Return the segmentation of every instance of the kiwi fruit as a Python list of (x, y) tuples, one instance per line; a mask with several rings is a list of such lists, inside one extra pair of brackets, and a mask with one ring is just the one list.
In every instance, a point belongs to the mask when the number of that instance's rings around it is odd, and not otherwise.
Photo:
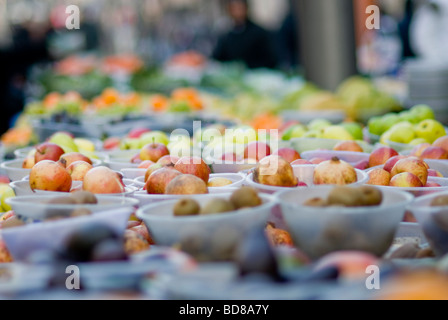
[(230, 201), (233, 205), (235, 209), (239, 209), (247, 207), (254, 207), (258, 206), (262, 204), (262, 200), (259, 196), (257, 190), (251, 187), (248, 186), (244, 186), (233, 192), (230, 198)]
[(364, 197), (364, 201), (363, 205), (366, 206), (378, 206), (382, 203), (383, 199), (383, 195), (381, 191), (377, 188), (370, 186), (364, 185), (366, 186), (361, 186), (359, 189), (362, 193)]
[(200, 215), (215, 214), (228, 212), (236, 210), (235, 209), (235, 207), (231, 201), (224, 199), (218, 198), (214, 198), (216, 199), (212, 199), (202, 207), (200, 211)]
[(87, 216), (92, 214), (92, 213), (89, 209), (85, 208), (76, 208), (70, 213), (70, 217), (74, 217)]
[(64, 196), (62, 197), (57, 197), (52, 199), (48, 201), (48, 204), (72, 205), (77, 203), (75, 199), (70, 196)]
[(96, 198), (95, 194), (92, 193), (88, 191), (84, 191), (80, 190), (82, 191), (77, 191), (72, 193), (71, 196), (75, 201), (76, 203), (81, 204), (97, 204), (98, 202), (97, 198)]
[(198, 215), (200, 211), (200, 207), (199, 203), (195, 200), (190, 198), (185, 198), (187, 199), (182, 199), (177, 202), (174, 206), (173, 211), (174, 216), (187, 216)]
[(436, 197), (431, 201), (430, 205), (433, 206), (448, 206), (448, 195), (441, 195)]
[(310, 199), (309, 199), (306, 201), (304, 203), (305, 206), (316, 207), (326, 207), (327, 205), (327, 201), (324, 199), (319, 197), (315, 197)]
[(327, 202), (329, 206), (338, 205), (346, 207), (354, 207), (363, 206), (364, 200), (364, 195), (362, 191), (358, 188), (354, 188), (346, 186), (335, 186), (330, 192), (327, 198)]

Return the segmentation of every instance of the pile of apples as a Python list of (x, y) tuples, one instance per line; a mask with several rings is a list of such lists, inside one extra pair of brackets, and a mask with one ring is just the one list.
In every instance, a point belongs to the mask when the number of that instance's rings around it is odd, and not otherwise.
[(428, 177), (432, 176), (437, 177), (444, 177), (439, 171), (430, 168), (428, 164), (420, 157), (413, 155), (400, 155), (395, 149), (388, 147), (381, 147), (372, 152), (369, 159), (372, 169), (368, 172), (369, 178), (368, 184), (382, 186), (404, 187), (408, 188), (415, 187), (441, 187), (441, 185), (437, 183), (428, 181)]
[(49, 142), (44, 142), (35, 147), (33, 165), (30, 172), (29, 179), (30, 186), (32, 190), (39, 190), (61, 192), (71, 192), (73, 181), (82, 181), (82, 189), (97, 194), (106, 194), (121, 193), (125, 191), (122, 175), (104, 166), (93, 167), (93, 163), (90, 158), (78, 152), (72, 152), (66, 153), (59, 145)]

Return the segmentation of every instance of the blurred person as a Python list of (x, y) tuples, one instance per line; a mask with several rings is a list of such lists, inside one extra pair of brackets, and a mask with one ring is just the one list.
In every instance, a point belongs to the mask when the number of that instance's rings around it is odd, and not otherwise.
[(403, 60), (407, 58), (415, 57), (415, 53), (412, 46), (410, 39), (410, 29), (414, 16), (415, 8), (414, 0), (406, 0), (403, 18), (401, 20), (398, 25), (400, 37), (402, 44), (402, 58)]
[(272, 33), (258, 25), (251, 20), (249, 16), (249, 5), (247, 0), (225, 0), (225, 6), (226, 10), (232, 21), (232, 27), (228, 32), (220, 36), (214, 49), (212, 54), (212, 58), (218, 61), (225, 62), (235, 61), (236, 62), (243, 62), (248, 68), (276, 68), (278, 63), (278, 57)]
[(289, 0), (289, 10), (283, 21), (283, 22), (278, 31), (277, 36), (279, 64), (280, 68), (288, 70), (295, 69), (300, 65), (300, 60), (298, 18), (296, 12), (295, 13), (294, 0)]
[(46, 25), (38, 25), (28, 22), (13, 27), (12, 32), (12, 43), (7, 47), (0, 49), (0, 104), (2, 115), (0, 122), (0, 134), (5, 133), (13, 124), (14, 119), (23, 110), (25, 103), (25, 87), (29, 69), (33, 64), (43, 61), (47, 61), (51, 59), (47, 46), (47, 38), (52, 30)]

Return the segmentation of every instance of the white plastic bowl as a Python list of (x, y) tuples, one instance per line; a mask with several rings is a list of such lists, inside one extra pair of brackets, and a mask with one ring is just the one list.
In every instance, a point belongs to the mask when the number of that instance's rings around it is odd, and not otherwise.
[(322, 208), (305, 206), (304, 202), (309, 199), (317, 197), (326, 198), (334, 186), (316, 186), (305, 189), (293, 189), (280, 192), (275, 195), (280, 205), (283, 217), (290, 233), (296, 245), (306, 253), (311, 259), (315, 260), (331, 252), (342, 250), (359, 250), (368, 252), (380, 257), (387, 252), (392, 244), (398, 228), (403, 219), (407, 206), (412, 203), (414, 197), (409, 193), (397, 190), (392, 190), (388, 192), (383, 192), (383, 201), (380, 206), (355, 208), (335, 207)]
[[(313, 182), (314, 178), (314, 170), (317, 165), (293, 165), (294, 174), (300, 181), (306, 183), (308, 187), (315, 186)], [(253, 181), (253, 173), (249, 173), (246, 179), (246, 184), (255, 188), (261, 192), (272, 194), (280, 191), (292, 189), (303, 188), (308, 188), (306, 187), (282, 187), (266, 185), (260, 184)], [(368, 174), (362, 170), (356, 169), (357, 177), (357, 182), (349, 185), (353, 186), (357, 186), (365, 184), (368, 180)]]
[(19, 159), (22, 159), (27, 157), (31, 151), (36, 147), (32, 146), (29, 146), (31, 147), (27, 147), (16, 149), (14, 152), (14, 156)]
[[(140, 202), (140, 206), (142, 206), (157, 202), (165, 201), (176, 200), (183, 198), (188, 198), (193, 195), (179, 195), (159, 194), (148, 194), (145, 190), (140, 190), (136, 191), (132, 194), (132, 197), (138, 199)], [(206, 198), (212, 197), (217, 194), (226, 194), (230, 195), (233, 191), (237, 190), (239, 188), (209, 188), (209, 194), (194, 195), (192, 196), (202, 196)]]
[(26, 169), (22, 168), (23, 161), (26, 160), (23, 158), (19, 158), (13, 160), (5, 161), (0, 164), (0, 168), (4, 170), (6, 174), (11, 181), (16, 181), (21, 180), (25, 177), (29, 175), (31, 171), (31, 169)]
[[(65, 192), (59, 192), (49, 191), (37, 190), (33, 191), (30, 186), (29, 180), (23, 180), (27, 178), (25, 176), (25, 178), (19, 181), (14, 181), (9, 184), (13, 189), (15, 193), (16, 196), (34, 195), (39, 194), (55, 194), (53, 195), (62, 194), (68, 194)], [(71, 191), (77, 190), (81, 188), (82, 188), (82, 182), (80, 181), (73, 181)]]
[(134, 212), (134, 208), (119, 208), (96, 213), (94, 215), (70, 218), (60, 220), (27, 224), (23, 226), (5, 229), (2, 230), (2, 237), (15, 262), (16, 261), (26, 261), (27, 257), (34, 252), (40, 250), (61, 250), (67, 237), (77, 229), (95, 223), (100, 223), (109, 226), (119, 234), (123, 234), (126, 228), (130, 215)]
[(55, 204), (47, 203), (51, 200), (61, 197), (61, 195), (57, 196), (51, 195), (34, 195), (32, 196), (18, 196), (6, 199), (6, 201), (12, 208), (16, 215), (30, 219), (34, 221), (37, 220), (42, 220), (55, 213), (68, 216), (74, 209), (83, 208), (90, 210), (94, 215), (98, 212), (115, 209), (123, 207), (137, 207), (140, 202), (136, 199), (128, 197), (120, 197), (97, 195), (98, 203), (96, 204)]
[[(205, 245), (209, 243), (216, 232), (222, 228), (237, 232), (231, 236), (242, 236), (252, 228), (259, 227), (264, 227), (267, 222), (272, 210), (276, 203), (275, 199), (271, 196), (267, 195), (260, 195), (264, 203), (258, 207), (245, 209), (219, 214), (200, 216), (174, 217), (173, 212), (173, 208), (178, 200), (166, 201), (143, 206), (138, 209), (136, 215), (143, 220), (156, 244), (163, 246), (172, 246), (183, 242), (193, 237), (203, 240)], [(212, 198), (208, 195), (198, 195), (192, 197), (202, 205)], [(218, 197), (228, 199), (230, 194), (214, 194), (213, 197)]]
[(413, 202), (407, 209), (413, 214), (421, 228), (428, 242), (436, 254), (438, 256), (442, 256), (448, 253), (448, 230), (439, 224), (435, 216), (448, 212), (448, 206), (440, 206), (434, 207), (430, 205), (433, 199), (439, 196), (448, 196), (448, 191), (446, 190), (442, 192), (438, 192), (420, 197)]

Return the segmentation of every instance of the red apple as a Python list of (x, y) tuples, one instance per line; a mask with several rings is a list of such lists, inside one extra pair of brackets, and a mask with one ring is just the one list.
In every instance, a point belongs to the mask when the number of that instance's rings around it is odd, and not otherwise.
[(71, 189), (72, 183), (72, 179), (69, 173), (60, 165), (56, 162), (51, 160), (42, 160), (35, 164), (31, 170), (30, 174), (29, 179), (30, 186), (32, 190), (41, 190), (50, 191), (69, 192)]
[[(131, 159), (131, 163), (134, 164), (138, 164), (140, 165), (143, 161), (140, 157), (140, 153), (138, 153), (134, 155)], [(151, 160), (147, 160), (147, 161), (151, 161), (152, 162)]]
[(317, 158), (313, 158), (309, 160), (312, 164), (319, 164), (323, 162), (327, 161), (327, 159), (321, 158), (315, 157)]
[(290, 164), (293, 165), (312, 165), (313, 163), (305, 159), (299, 159), (294, 161)]
[(372, 152), (369, 157), (369, 167), (373, 167), (385, 164), (387, 160), (395, 156), (399, 155), (398, 152), (394, 149), (390, 147), (385, 146), (377, 149)]
[(392, 167), (391, 173), (392, 179), (396, 175), (403, 173), (411, 173), (418, 177), (423, 187), (427, 182), (428, 172), (428, 168), (426, 163), (422, 160), (415, 157), (408, 157), (397, 161), (393, 168)]
[(427, 187), (442, 187), (441, 185), (435, 182), (426, 182), (428, 183), (424, 186)]
[(447, 151), (441, 147), (437, 147), (432, 146), (428, 147), (421, 153), (420, 158), (425, 159), (431, 159), (444, 160), (448, 159), (448, 151)]
[(103, 143), (103, 149), (108, 150), (118, 149), (121, 143), (121, 138), (117, 137), (110, 137), (106, 139), (105, 139)]
[(402, 155), (397, 155), (399, 156), (394, 156), (387, 160), (383, 166), (383, 169), (389, 172), (389, 174), (392, 170), (392, 169), (396, 163), (397, 162), (402, 159), (406, 158), (406, 156)]
[(356, 142), (354, 141), (342, 141), (338, 143), (333, 147), (333, 150), (338, 151), (360, 152), (364, 152), (363, 148)]
[(395, 175), (391, 178), (390, 183), (389, 185), (395, 187), (407, 187), (405, 188), (414, 187), (423, 187), (424, 185), (419, 178), (415, 175), (409, 172), (404, 172)]
[(448, 134), (437, 139), (433, 142), (432, 146), (436, 147), (440, 147), (448, 151)]
[(121, 175), (115, 171), (107, 167), (103, 166), (98, 166), (88, 171), (84, 177), (83, 184), (83, 190), (91, 192), (95, 194), (112, 194), (123, 193), (125, 190), (125, 186)]
[(391, 173), (381, 168), (376, 168), (369, 171), (368, 176), (369, 174), (369, 180), (367, 184), (373, 185), (388, 186), (389, 186), (391, 178)]
[(431, 146), (431, 144), (427, 143), (422, 143), (417, 145), (411, 150), (410, 155), (420, 157), (423, 151), (427, 148)]
[(169, 182), (178, 176), (183, 174), (175, 169), (170, 169), (165, 167), (159, 169), (155, 171), (149, 176), (147, 182), (146, 180), (145, 188), (148, 194), (165, 194), (165, 189)]
[(182, 173), (187, 174), (191, 174), (196, 176), (200, 178), (207, 184), (209, 180), (210, 172), (210, 167), (206, 164), (202, 158), (194, 156), (186, 156), (180, 158), (175, 164), (174, 168)]
[(91, 159), (81, 153), (77, 152), (69, 152), (71, 153), (66, 153), (61, 156), (58, 162), (64, 167), (66, 168), (72, 164), (74, 162), (79, 161), (83, 161), (93, 165), (93, 163)]
[(354, 164), (354, 168), (357, 169), (361, 170), (365, 170), (369, 168), (369, 161), (367, 160), (362, 160)]
[(259, 161), (267, 156), (271, 155), (271, 149), (269, 145), (263, 142), (258, 141), (255, 141), (248, 143), (245, 148), (244, 155), (244, 159), (254, 159), (257, 161)]
[(139, 169), (145, 169), (150, 168), (148, 167), (152, 165), (155, 163), (150, 160), (144, 160), (146, 161), (142, 161), (138, 166)]
[(151, 143), (144, 146), (142, 148), (140, 152), (140, 159), (144, 161), (145, 160), (150, 160), (154, 162), (156, 162), (162, 157), (169, 154), (170, 153), (167, 147), (162, 143), (156, 143), (158, 142), (154, 143)]
[(442, 178), (444, 177), (442, 173), (440, 171), (433, 169), (428, 169), (428, 177), (438, 177)]
[(65, 153), (63, 149), (58, 145), (53, 143), (47, 142), (42, 143), (37, 146), (36, 147), (36, 151), (34, 155), (34, 159), (35, 163), (37, 163), (43, 160), (45, 160), (58, 161), (61, 156)]
[(165, 167), (160, 164), (155, 163), (155, 164), (149, 166), (146, 171), (145, 174), (145, 183), (146, 183), (150, 175), (155, 171), (159, 169)]
[(84, 161), (75, 161), (68, 166), (66, 170), (70, 175), (73, 181), (83, 181), (85, 176), (87, 172), (93, 168), (92, 164), (89, 163)]
[(295, 161), (296, 160), (301, 159), (301, 157), (299, 153), (294, 149), (293, 148), (283, 147), (285, 148), (280, 148), (273, 153), (275, 155), (281, 156), (283, 158), (287, 161), (291, 163)]
[(11, 182), (8, 176), (4, 175), (0, 175), (0, 183), (10, 184), (9, 183)]
[(145, 132), (150, 132), (151, 130), (147, 128), (134, 128), (128, 133), (127, 137), (130, 138), (140, 138), (142, 134), (147, 133)]
[(31, 169), (35, 164), (35, 160), (34, 155), (30, 156), (27, 156), (24, 160), (22, 164), (22, 168), (25, 169)]
[(201, 194), (209, 194), (207, 183), (203, 181), (203, 179), (191, 174), (181, 174), (169, 182), (165, 189), (166, 194), (184, 195)]
[(162, 164), (160, 165), (165, 166), (169, 165), (174, 166), (177, 162), (179, 159), (180, 158), (174, 155), (166, 155), (162, 157), (155, 163)]
[(238, 156), (234, 153), (226, 153), (222, 155), (221, 160), (222, 160), (226, 163), (234, 163), (238, 161)]

